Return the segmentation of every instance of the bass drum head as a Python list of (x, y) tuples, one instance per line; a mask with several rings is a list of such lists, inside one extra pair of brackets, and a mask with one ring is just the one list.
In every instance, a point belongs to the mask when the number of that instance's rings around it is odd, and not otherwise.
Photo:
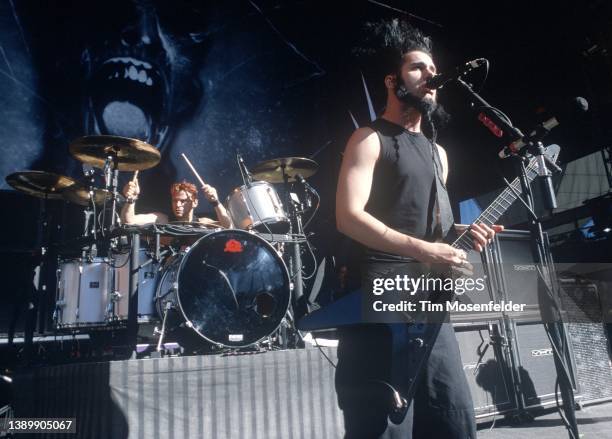
[(271, 245), (263, 239), (251, 233), (240, 230), (225, 230), (212, 233), (200, 239), (187, 253), (182, 259), (178, 276), (177, 301), (188, 326), (208, 341), (220, 345), (231, 347), (242, 347), (250, 345), (269, 335), (278, 328), (288, 309), (290, 301), (290, 283), (288, 273), (284, 262)]

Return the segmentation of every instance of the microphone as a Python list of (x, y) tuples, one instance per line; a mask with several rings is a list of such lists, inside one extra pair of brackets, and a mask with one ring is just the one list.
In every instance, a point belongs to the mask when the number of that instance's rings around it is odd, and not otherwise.
[(308, 186), (308, 183), (307, 183), (305, 178), (300, 174), (295, 174), (294, 178), (295, 178), (296, 181), (305, 186)]
[(583, 97), (575, 97), (571, 102), (569, 111), (567, 111), (565, 115), (551, 117), (535, 127), (528, 135), (517, 140), (502, 149), (497, 155), (502, 159), (518, 154), (520, 151), (532, 141), (538, 141), (545, 137), (552, 129), (559, 125), (559, 119), (563, 120), (569, 117), (574, 116), (578, 113), (583, 113), (588, 111), (588, 102)]
[(295, 180), (302, 185), (307, 189), (311, 191), (316, 193), (316, 191), (306, 180), (301, 174), (295, 174)]
[(242, 155), (241, 155), (238, 151), (236, 155), (237, 157), (238, 164), (243, 180), (243, 181), (246, 186), (250, 186), (252, 182), (252, 177), (243, 159)]
[(444, 74), (440, 74), (436, 75), (431, 78), (426, 82), (426, 86), (431, 89), (435, 89), (442, 88), (446, 84), (451, 81), (455, 80), (477, 68), (487, 64), (488, 61), (484, 58), (480, 58), (469, 61), (463, 65), (456, 67), (452, 72)]

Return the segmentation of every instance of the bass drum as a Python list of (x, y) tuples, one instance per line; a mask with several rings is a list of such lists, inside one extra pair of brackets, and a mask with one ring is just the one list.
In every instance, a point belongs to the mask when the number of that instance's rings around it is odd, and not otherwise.
[(285, 316), (291, 300), (289, 276), (285, 264), (274, 248), (263, 239), (249, 232), (238, 230), (222, 230), (205, 236), (197, 241), (186, 253), (177, 255), (166, 262), (156, 296), (156, 305), (160, 318), (173, 309), (180, 313), (181, 320), (200, 337), (214, 344), (229, 347), (243, 347), (251, 345), (274, 332)]

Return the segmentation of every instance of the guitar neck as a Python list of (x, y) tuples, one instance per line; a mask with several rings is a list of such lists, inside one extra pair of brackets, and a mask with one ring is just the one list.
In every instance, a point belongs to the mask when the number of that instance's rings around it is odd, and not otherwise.
[[(517, 199), (517, 194), (520, 194), (522, 190), (519, 178), (517, 176), (510, 185), (512, 189), (506, 187), (484, 211), (483, 211), (473, 223), (484, 223), (487, 227), (497, 223), (501, 217)], [(473, 250), (474, 246), (473, 241), (473, 237), (469, 234), (469, 230), (465, 230), (450, 246), (461, 249), (465, 251)], [(526, 171), (527, 182), (531, 182), (537, 175), (537, 164), (535, 159), (532, 159)]]

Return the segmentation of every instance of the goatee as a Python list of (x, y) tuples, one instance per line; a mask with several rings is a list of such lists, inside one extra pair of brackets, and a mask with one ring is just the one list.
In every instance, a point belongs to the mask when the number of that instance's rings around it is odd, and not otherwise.
[(434, 142), (436, 141), (437, 133), (438, 130), (446, 125), (450, 119), (450, 115), (445, 110), (443, 106), (432, 99), (427, 97), (419, 97), (409, 93), (408, 93), (399, 98), (401, 101), (408, 106), (416, 109), (422, 115), (424, 123), (422, 127), (424, 135)]
[(448, 113), (444, 110), (443, 106), (432, 99), (427, 97), (418, 97), (411, 93), (407, 93), (400, 98), (401, 101), (410, 107), (414, 108), (421, 113), (423, 117), (432, 119), (436, 122), (440, 122), (444, 123), (448, 121), (450, 117)]

